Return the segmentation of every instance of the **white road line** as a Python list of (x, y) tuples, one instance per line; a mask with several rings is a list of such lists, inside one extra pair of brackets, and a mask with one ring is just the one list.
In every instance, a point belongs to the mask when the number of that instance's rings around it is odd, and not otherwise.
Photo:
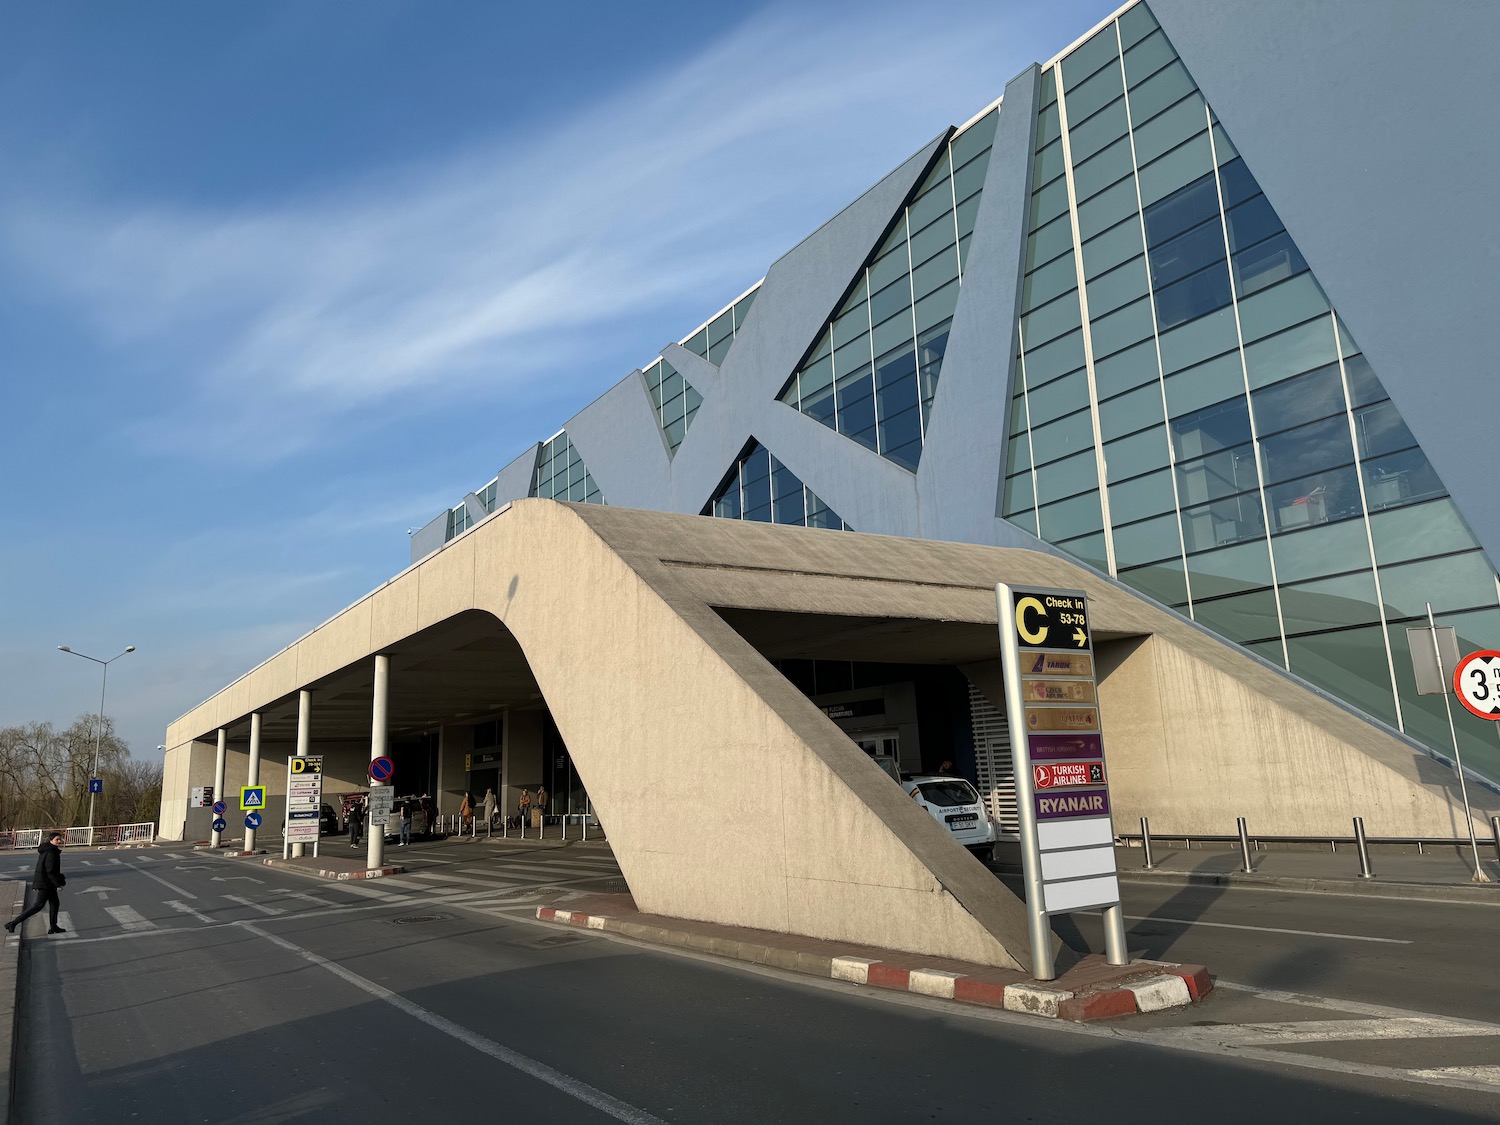
[(352, 881), (339, 881), (336, 889), (342, 891), (362, 897), (387, 900), (403, 897), (387, 891), (371, 887), (367, 887)]
[(1127, 916), (1128, 921), (1152, 922), (1193, 927), (1199, 926), (1259, 932), (1389, 944), (1414, 944), (1412, 940), (1302, 930), (1215, 922), (1155, 916)]
[(285, 890), (278, 893), (283, 897), (294, 898), (320, 907), (331, 908), (338, 904), (306, 892)]
[(256, 902), (242, 896), (225, 894), (225, 899), (250, 908), (268, 916), (279, 916), (287, 913), (286, 909)]
[(1432, 1079), (1460, 1078), (1483, 1082), (1500, 1086), (1500, 1066), (1490, 1065), (1479, 1065), (1475, 1066), (1465, 1066), (1413, 1069), (1405, 1073), (1416, 1077)]
[(58, 916), (58, 925), (68, 932), (62, 935), (51, 935), (66, 938), (74, 938), (76, 935), (73, 921), (69, 912), (64, 910), (60, 910)]
[(1478, 1029), (1466, 1022), (1437, 1017), (1410, 1016), (1389, 1018), (1300, 1021), (1255, 1024), (1185, 1027), (1161, 1029), (1154, 1037), (1162, 1040), (1191, 1039), (1227, 1047), (1250, 1045), (1270, 1047), (1314, 1042), (1444, 1038), (1449, 1037), (1500, 1036), (1500, 1026)]
[(580, 1080), (484, 1037), (413, 1002), (398, 994), (292, 942), (247, 923), (244, 928), (270, 942), (326, 970), (359, 989), (429, 1026), (490, 1057), (543, 1082), (619, 1121), (635, 1125), (666, 1125), (661, 1120), (648, 1112), (615, 1098)]
[(420, 883), (434, 882), (445, 883), (455, 883), (470, 886), (490, 888), (505, 886), (522, 885), (518, 884), (501, 883), (494, 879), (475, 878), (434, 872), (415, 874), (411, 876), (412, 881)]
[(152, 879), (178, 895), (190, 899), (197, 899), (196, 895), (181, 888), (149, 871), (144, 871), (131, 865), (127, 865), (133, 871)]
[(164, 905), (194, 918), (203, 924), (216, 925), (215, 920), (182, 902), (178, 901), (166, 901)]
[(122, 928), (128, 932), (142, 931), (156, 928), (156, 923), (146, 919), (133, 908), (127, 905), (104, 907), (105, 911), (119, 923)]

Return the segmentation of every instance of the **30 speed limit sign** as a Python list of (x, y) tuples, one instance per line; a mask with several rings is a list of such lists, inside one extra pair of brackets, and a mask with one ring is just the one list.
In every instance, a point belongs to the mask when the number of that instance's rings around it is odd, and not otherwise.
[(1454, 674), (1454, 687), (1459, 700), (1466, 709), (1480, 718), (1500, 721), (1500, 651), (1483, 650), (1466, 655), (1457, 665)]

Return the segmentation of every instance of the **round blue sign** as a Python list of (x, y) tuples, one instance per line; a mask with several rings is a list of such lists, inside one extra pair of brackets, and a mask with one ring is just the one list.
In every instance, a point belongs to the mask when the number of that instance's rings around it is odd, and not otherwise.
[(212, 827), (215, 832), (223, 832), (227, 827), (227, 822), (223, 817), (218, 817), (213, 820)]
[(258, 828), (262, 822), (262, 818), (260, 813), (252, 810), (245, 818), (245, 825), (247, 828), (254, 829)]
[(393, 774), (393, 763), (389, 757), (377, 757), (370, 762), (369, 773), (372, 779), (378, 782), (383, 782), (389, 780)]
[(215, 815), (222, 817), (225, 813), (227, 809), (226, 802), (221, 800), (213, 802), (212, 810)]

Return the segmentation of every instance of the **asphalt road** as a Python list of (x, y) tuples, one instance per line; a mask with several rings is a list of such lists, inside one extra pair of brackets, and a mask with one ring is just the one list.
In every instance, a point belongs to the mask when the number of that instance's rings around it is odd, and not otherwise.
[[(1500, 1119), (1500, 1031), (1489, 996), (1495, 978), (1479, 948), (1500, 918), (1495, 909), (1253, 892), (1130, 887), (1126, 914), (1194, 922), (1132, 922), (1132, 949), (1210, 964), (1222, 979), (1214, 998), (1194, 1009), (1081, 1028), (650, 949), (599, 934), (544, 925), (529, 917), (537, 904), (621, 885), (606, 850), (447, 843), (401, 852), (414, 874), (367, 885), (316, 881), (274, 869), (173, 848), (65, 855), (70, 935), (26, 943), (14, 1108), (22, 1125), (139, 1118), (159, 1122), (383, 1121), (531, 1116), (548, 1121), (1095, 1121), (1264, 1120), (1435, 1122)], [(30, 862), (3, 857), (0, 873), (13, 875)], [(1447, 980), (1447, 964), (1463, 966), (1467, 984)]]

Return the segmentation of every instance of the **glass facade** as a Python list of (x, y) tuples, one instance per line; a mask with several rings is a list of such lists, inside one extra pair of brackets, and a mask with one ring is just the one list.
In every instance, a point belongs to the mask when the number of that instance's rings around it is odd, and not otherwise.
[(659, 359), (643, 370), (654, 413), (670, 452), (674, 453), (684, 438), (702, 401), (702, 397), (691, 384), (664, 359)]
[(605, 504), (601, 493), (578, 453), (569, 440), (565, 430), (540, 446), (530, 496), (563, 501)]
[(758, 284), (681, 343), (683, 347), (716, 365), (721, 364), (731, 347), (739, 329), (743, 324), (758, 291)]
[[(1258, 185), (1145, 4), (1137, 4), (1041, 73), (1003, 506), (1005, 518), (1444, 753), (1451, 747), (1442, 699), (1416, 695), (1404, 630), (1424, 621), (1429, 600), (1441, 624), (1456, 625), (1466, 652), (1500, 633), (1500, 585), (1428, 462)], [(1484, 721), (1460, 716), (1465, 762), (1500, 779), (1500, 745)]]
[(842, 530), (850, 530), (840, 518), (759, 442), (753, 439), (714, 494), (702, 514), (743, 520)]
[(780, 396), (781, 401), (911, 471), (918, 467), (994, 136), (998, 113), (993, 109), (948, 142), (864, 268)]

